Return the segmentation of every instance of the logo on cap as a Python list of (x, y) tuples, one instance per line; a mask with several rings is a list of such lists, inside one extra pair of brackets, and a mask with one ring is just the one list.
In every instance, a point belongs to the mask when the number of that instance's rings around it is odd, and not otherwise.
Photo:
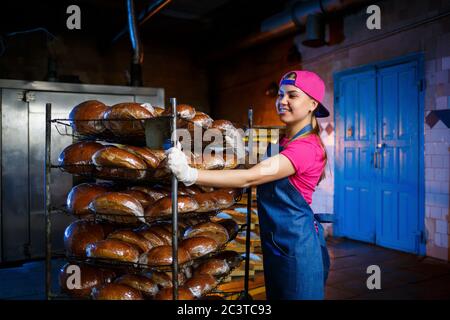
[(291, 73), (286, 74), (284, 78), (282, 80), (280, 85), (295, 85), (296, 80), (297, 76), (298, 75), (294, 72), (289, 72)]

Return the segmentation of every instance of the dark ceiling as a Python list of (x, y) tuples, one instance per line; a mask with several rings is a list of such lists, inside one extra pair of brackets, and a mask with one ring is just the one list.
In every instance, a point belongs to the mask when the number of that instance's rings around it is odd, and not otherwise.
[[(257, 31), (262, 20), (284, 9), (289, 0), (173, 0), (140, 28), (141, 37), (144, 42), (150, 42), (155, 40), (180, 42), (178, 43), (206, 46), (213, 48), (235, 41), (246, 35)], [(126, 0), (91, 0), (29, 1), (17, 0), (15, 1), (3, 1), (0, 5), (0, 36), (12, 32), (40, 27), (45, 28), (56, 36), (74, 32), (84, 37), (95, 37), (106, 45), (122, 29), (126, 26)], [(66, 27), (67, 7), (72, 4), (80, 5), (82, 29), (78, 31), (69, 31)], [(135, 0), (136, 12), (140, 12), (151, 3), (151, 0)]]

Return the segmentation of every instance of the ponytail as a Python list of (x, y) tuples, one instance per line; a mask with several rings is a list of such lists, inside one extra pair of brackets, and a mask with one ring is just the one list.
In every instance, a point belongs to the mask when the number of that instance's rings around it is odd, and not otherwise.
[(311, 117), (311, 123), (313, 128), (312, 133), (318, 136), (320, 142), (324, 152), (324, 156), (325, 164), (321, 175), (317, 185), (319, 185), (322, 180), (325, 179), (326, 175), (325, 169), (327, 164), (328, 159), (327, 156), (327, 152), (324, 144), (320, 136), (321, 129), (318, 123), (318, 121), (315, 115), (313, 114)]

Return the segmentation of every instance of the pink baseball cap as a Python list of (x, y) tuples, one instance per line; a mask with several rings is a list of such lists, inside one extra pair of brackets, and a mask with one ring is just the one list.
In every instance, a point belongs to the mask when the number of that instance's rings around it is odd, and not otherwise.
[(318, 106), (315, 110), (314, 113), (316, 117), (320, 118), (329, 116), (329, 111), (323, 106), (322, 102), (325, 95), (325, 85), (323, 81), (316, 73), (310, 71), (297, 70), (286, 73), (283, 77), (280, 82), (279, 86), (286, 85), (292, 85), (300, 89), (318, 102)]

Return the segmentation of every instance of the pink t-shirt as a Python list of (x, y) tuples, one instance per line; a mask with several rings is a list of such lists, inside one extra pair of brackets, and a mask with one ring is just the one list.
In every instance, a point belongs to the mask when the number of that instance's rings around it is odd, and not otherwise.
[[(293, 141), (286, 146), (286, 148), (279, 153), (289, 158), (296, 172), (295, 174), (289, 177), (289, 180), (305, 199), (308, 204), (311, 204), (312, 200), (312, 195), (324, 169), (325, 164), (324, 151), (321, 145), (319, 136), (312, 134)], [(289, 140), (283, 137), (280, 141), (280, 146), (284, 146)]]

